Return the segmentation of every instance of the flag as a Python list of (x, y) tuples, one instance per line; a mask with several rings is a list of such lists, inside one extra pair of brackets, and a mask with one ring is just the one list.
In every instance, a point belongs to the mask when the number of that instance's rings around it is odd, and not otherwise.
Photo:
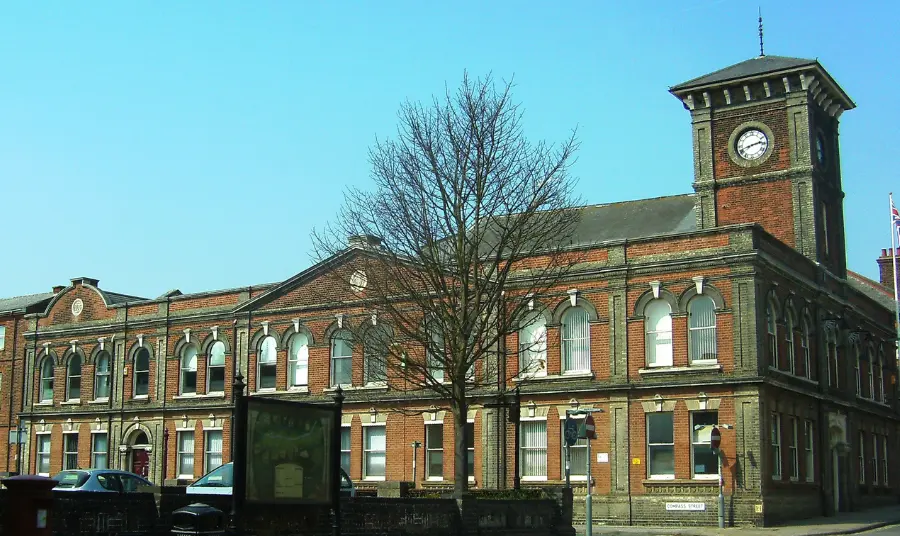
[(895, 234), (900, 238), (900, 212), (894, 205), (891, 198), (891, 208), (893, 229)]

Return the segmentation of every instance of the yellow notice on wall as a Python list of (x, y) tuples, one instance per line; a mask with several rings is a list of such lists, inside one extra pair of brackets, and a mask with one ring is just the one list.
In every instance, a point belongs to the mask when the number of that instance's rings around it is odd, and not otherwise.
[(632, 465), (640, 465), (641, 463), (641, 459), (639, 458), (633, 458), (632, 461)]

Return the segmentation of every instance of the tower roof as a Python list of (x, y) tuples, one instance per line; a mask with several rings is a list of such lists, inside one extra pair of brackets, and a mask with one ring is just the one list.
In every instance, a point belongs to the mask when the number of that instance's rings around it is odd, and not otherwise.
[(817, 60), (777, 56), (758, 56), (687, 81), (670, 88), (671, 91), (676, 91), (693, 88), (765, 74), (811, 66), (819, 66)]

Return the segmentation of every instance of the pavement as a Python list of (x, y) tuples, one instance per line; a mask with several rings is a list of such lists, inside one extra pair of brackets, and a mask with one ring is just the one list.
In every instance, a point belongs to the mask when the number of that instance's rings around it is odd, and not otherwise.
[[(715, 527), (650, 527), (638, 526), (621, 527), (602, 525), (593, 525), (593, 536), (651, 535), (656, 536), (717, 536), (721, 535), (746, 536), (814, 536), (855, 534), (891, 525), (900, 524), (900, 505), (871, 509), (855, 512), (847, 512), (831, 517), (819, 517), (795, 521), (788, 525), (761, 528), (751, 527), (729, 527), (722, 529)], [(575, 526), (577, 535), (585, 535), (585, 526)]]

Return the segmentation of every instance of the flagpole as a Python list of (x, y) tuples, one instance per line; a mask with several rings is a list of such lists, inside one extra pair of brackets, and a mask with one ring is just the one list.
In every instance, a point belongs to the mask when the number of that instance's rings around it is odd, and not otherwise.
[(894, 206), (891, 192), (889, 194), (891, 218), (891, 251), (893, 270), (893, 283), (895, 303), (895, 329), (897, 333), (898, 342), (895, 357), (895, 366), (900, 360), (900, 298), (898, 298), (897, 271), (897, 258), (896, 243), (898, 235), (898, 229), (900, 229), (894, 219)]

